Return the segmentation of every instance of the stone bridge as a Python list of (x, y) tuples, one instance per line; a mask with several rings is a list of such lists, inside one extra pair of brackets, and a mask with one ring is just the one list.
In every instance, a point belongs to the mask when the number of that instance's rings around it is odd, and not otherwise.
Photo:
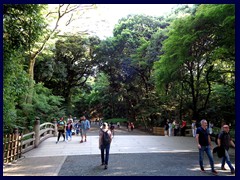
[[(115, 135), (112, 142), (110, 150), (109, 167), (107, 170), (103, 170), (103, 168), (100, 164), (100, 151), (98, 148), (98, 136), (99, 128), (97, 125), (93, 125), (88, 133), (87, 142), (80, 143), (80, 136), (73, 136), (72, 140), (68, 142), (61, 141), (57, 144), (55, 144), (57, 137), (51, 137), (42, 142), (38, 147), (24, 154), (23, 157), (16, 162), (3, 168), (3, 175), (6, 176), (211, 176), (209, 162), (207, 156), (205, 155), (204, 163), (207, 173), (202, 173), (199, 168), (198, 161), (198, 151), (194, 137), (187, 137), (173, 136), (169, 137), (165, 136), (159, 136), (151, 135), (136, 129), (129, 133), (125, 127), (120, 127), (119, 129), (115, 129)], [(215, 165), (219, 176), (232, 176), (227, 166), (226, 165), (227, 171), (220, 170), (221, 160), (214, 154)], [(231, 149), (230, 153), (233, 164), (235, 167), (235, 149)]]

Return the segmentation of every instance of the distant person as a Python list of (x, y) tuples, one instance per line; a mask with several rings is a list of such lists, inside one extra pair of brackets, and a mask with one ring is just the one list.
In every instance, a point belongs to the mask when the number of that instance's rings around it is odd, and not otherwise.
[(172, 136), (172, 130), (173, 126), (172, 121), (169, 121), (168, 126), (169, 126), (168, 133), (169, 136)]
[(70, 114), (67, 121), (69, 122), (70, 121), (74, 122), (73, 121), (72, 114), (71, 116)]
[(166, 122), (165, 121), (164, 130), (164, 135), (167, 136), (168, 136), (168, 132), (169, 126), (168, 124), (169, 122), (168, 118)]
[(66, 138), (67, 142), (69, 139), (71, 142), (72, 138), (72, 128), (73, 128), (72, 124), (72, 120), (68, 120), (66, 127)]
[(180, 128), (179, 123), (176, 119), (174, 123), (175, 124), (174, 127), (174, 136), (178, 136), (179, 134), (179, 130)]
[(225, 152), (225, 153), (222, 159), (221, 168), (222, 170), (226, 170), (225, 166), (225, 162), (227, 163), (230, 169), (232, 174), (235, 174), (235, 170), (231, 163), (230, 158), (228, 151), (230, 146), (234, 147), (235, 149), (235, 145), (230, 136), (229, 130), (229, 126), (227, 125), (223, 125), (222, 129), (224, 130), (222, 131), (221, 132), (218, 136), (218, 141), (217, 139), (218, 145), (218, 146), (224, 148)]
[(132, 121), (130, 124), (131, 131), (133, 131), (134, 127), (134, 123)]
[(196, 120), (192, 120), (191, 129), (192, 127), (192, 136), (195, 137), (196, 137)]
[[(107, 169), (108, 168), (109, 154), (110, 149), (110, 145), (112, 141), (112, 136), (111, 132), (108, 128), (108, 124), (106, 123), (102, 123), (104, 124), (100, 127), (99, 136), (99, 148), (101, 151), (101, 160), (102, 164), (100, 165), (105, 165), (104, 169)], [(106, 151), (105, 156), (104, 158), (104, 151)]]
[(110, 125), (110, 129), (112, 134), (113, 137), (114, 135), (114, 131), (115, 127), (113, 123), (111, 121)]
[(128, 120), (127, 125), (128, 133), (130, 131), (131, 125), (129, 121)]
[(81, 124), (82, 134), (82, 138), (80, 142), (81, 143), (83, 143), (85, 141), (86, 143), (87, 139), (87, 133), (90, 128), (90, 124), (89, 120), (87, 120), (85, 116), (82, 116), (81, 120), (82, 118)]
[(117, 127), (120, 128), (120, 122), (117, 122)]
[(187, 123), (186, 120), (182, 120), (182, 123), (180, 127), (181, 129), (181, 136), (185, 136), (186, 135), (186, 131), (185, 133), (187, 127)]
[(61, 134), (63, 137), (63, 141), (65, 141), (65, 133), (64, 135), (65, 129), (65, 125), (66, 125), (64, 121), (64, 119), (62, 116), (58, 122), (57, 122), (58, 136), (56, 143), (56, 145), (59, 141)]
[(79, 133), (82, 137), (81, 128), (81, 121), (80, 120), (76, 123), (75, 123), (74, 127), (76, 131), (76, 134), (78, 137)]
[(214, 126), (212, 122), (210, 120), (209, 122), (208, 129), (210, 136), (213, 132), (213, 126)]
[(208, 157), (210, 164), (212, 173), (215, 174), (217, 174), (216, 170), (214, 169), (214, 165), (213, 156), (211, 150), (211, 141), (209, 133), (207, 129), (207, 127), (208, 125), (206, 120), (204, 119), (202, 120), (201, 121), (201, 127), (197, 128), (196, 134), (196, 138), (197, 144), (199, 151), (199, 162), (200, 168), (202, 172), (205, 172), (203, 164), (204, 152), (205, 151)]

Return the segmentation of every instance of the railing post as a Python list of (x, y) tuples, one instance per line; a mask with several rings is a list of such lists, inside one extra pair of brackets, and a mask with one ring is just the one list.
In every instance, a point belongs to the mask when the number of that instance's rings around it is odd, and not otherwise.
[(55, 119), (53, 120), (54, 126), (54, 136), (56, 137), (58, 133), (57, 126), (57, 120)]
[(40, 140), (40, 119), (41, 118), (37, 117), (35, 119), (34, 129), (35, 135), (35, 147), (38, 147)]

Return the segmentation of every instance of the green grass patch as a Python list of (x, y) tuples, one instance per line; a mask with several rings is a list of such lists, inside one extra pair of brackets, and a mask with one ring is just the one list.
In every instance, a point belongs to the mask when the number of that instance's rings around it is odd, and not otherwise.
[(128, 120), (124, 118), (113, 118), (111, 119), (103, 120), (104, 122), (111, 123), (111, 122), (115, 124), (118, 122), (120, 122), (120, 124), (127, 122)]

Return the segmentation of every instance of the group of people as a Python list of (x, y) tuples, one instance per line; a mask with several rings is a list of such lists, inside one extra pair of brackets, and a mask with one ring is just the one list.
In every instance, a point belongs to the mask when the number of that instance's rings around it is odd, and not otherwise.
[(127, 128), (129, 133), (130, 129), (132, 132), (134, 128), (134, 126), (133, 122), (127, 122)]
[[(195, 137), (196, 137), (196, 131), (198, 126), (197, 125), (197, 121), (196, 120), (192, 120), (191, 128), (192, 130), (192, 136)], [(213, 134), (213, 128), (214, 124), (210, 121), (209, 121), (207, 129), (208, 129), (210, 135)]]
[[(197, 144), (199, 151), (199, 163), (201, 171), (205, 171), (203, 164), (204, 151), (207, 155), (210, 163), (212, 173), (217, 175), (217, 172), (214, 167), (214, 162), (212, 152), (212, 147), (210, 135), (208, 128), (208, 124), (206, 120), (204, 119), (200, 121), (201, 126), (197, 128), (196, 133), (196, 138)], [(227, 163), (230, 169), (232, 174), (234, 174), (235, 170), (231, 163), (228, 151), (230, 146), (234, 147), (235, 149), (235, 145), (230, 136), (229, 131), (229, 126), (226, 124), (222, 126), (222, 130), (220, 134), (218, 135), (217, 140), (217, 151), (223, 151), (222, 155), (220, 156), (222, 157), (221, 170), (226, 170), (225, 165), (225, 163)]]
[[(80, 143), (86, 142), (87, 140), (87, 132), (90, 128), (90, 121), (84, 116), (81, 117), (79, 121), (75, 124), (73, 125), (73, 120), (71, 115), (70, 115), (67, 121), (68, 122), (65, 122), (63, 117), (62, 117), (57, 121), (58, 135), (56, 143), (56, 145), (59, 141), (62, 134), (63, 138), (63, 141), (67, 140), (67, 141), (72, 139), (72, 130), (74, 126), (75, 129), (77, 134), (79, 133), (81, 134), (81, 138)], [(101, 157), (102, 165), (104, 165), (104, 169), (107, 169), (108, 167), (108, 163), (110, 146), (113, 136), (112, 132), (112, 128), (114, 127), (113, 123), (111, 123), (110, 128), (107, 123), (102, 123), (102, 126), (100, 127), (99, 136), (99, 148), (101, 152)], [(108, 142), (105, 141), (106, 137), (107, 136), (108, 136), (109, 140)], [(66, 140), (65, 137), (65, 131), (66, 133)], [(119, 125), (120, 128), (120, 122), (118, 125)]]
[(167, 119), (164, 125), (164, 135), (167, 136), (179, 136), (177, 135), (185, 136), (185, 131), (187, 127), (187, 122), (184, 120), (183, 119), (181, 124), (180, 126), (179, 121), (175, 120), (171, 121), (172, 120)]
[[(73, 125), (73, 120), (71, 115), (70, 115), (67, 121), (68, 122), (64, 121), (64, 119), (65, 118), (61, 117), (58, 122), (57, 120), (58, 135), (56, 143), (56, 145), (59, 141), (62, 134), (63, 138), (63, 141), (67, 141), (72, 140), (72, 133), (73, 127), (76, 131), (76, 134), (80, 134), (81, 136), (80, 144), (81, 143), (86, 142), (87, 140), (87, 132), (90, 128), (90, 121), (84, 116), (82, 116), (78, 122), (74, 124)], [(65, 137), (65, 131), (66, 133), (66, 140)]]
[[(215, 170), (213, 157), (212, 152), (212, 143), (209, 130), (207, 121), (204, 118), (200, 123), (201, 126), (197, 128), (195, 136), (197, 144), (199, 151), (199, 163), (201, 171), (206, 172), (203, 165), (204, 153), (205, 151), (207, 155), (210, 163), (212, 173), (217, 175), (217, 171)], [(225, 163), (229, 166), (231, 173), (234, 174), (236, 169), (232, 165), (229, 155), (228, 151), (230, 146), (235, 147), (235, 145), (230, 136), (229, 131), (229, 126), (225, 124), (222, 127), (222, 132), (218, 135), (217, 140), (217, 144), (216, 151), (221, 151), (223, 152), (221, 156), (222, 160), (221, 166), (221, 170), (226, 170)], [(110, 146), (112, 141), (113, 135), (111, 130), (107, 123), (103, 123), (99, 131), (99, 148), (101, 152), (101, 163), (104, 167), (104, 169), (108, 169), (108, 165)], [(66, 125), (62, 117), (58, 122), (58, 138), (56, 143), (58, 143), (59, 139), (62, 133), (65, 142), (64, 130), (68, 134), (70, 129), (72, 128), (71, 123), (71, 117)], [(89, 119), (88, 121), (84, 115), (80, 121), (81, 133), (82, 137), (80, 143), (87, 141), (87, 132), (90, 128)], [(168, 131), (171, 124), (175, 125), (170, 128), (175, 128), (176, 124), (175, 120), (175, 124), (167, 121), (168, 127)], [(180, 128), (186, 127), (186, 124), (183, 120)], [(128, 129), (131, 128), (131, 123), (128, 123)], [(66, 138), (71, 137), (70, 133), (69, 135), (66, 135)]]

